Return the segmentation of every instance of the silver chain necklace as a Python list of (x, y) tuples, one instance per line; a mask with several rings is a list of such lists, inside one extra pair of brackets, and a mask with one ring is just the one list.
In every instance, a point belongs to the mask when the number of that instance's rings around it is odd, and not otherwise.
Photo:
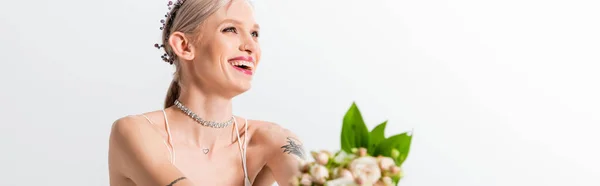
[(215, 128), (222, 128), (226, 127), (230, 125), (234, 122), (234, 116), (231, 117), (228, 121), (222, 122), (208, 121), (203, 119), (196, 114), (192, 112), (189, 108), (185, 107), (179, 100), (175, 100), (174, 105), (178, 108), (193, 119), (200, 124), (204, 126)]

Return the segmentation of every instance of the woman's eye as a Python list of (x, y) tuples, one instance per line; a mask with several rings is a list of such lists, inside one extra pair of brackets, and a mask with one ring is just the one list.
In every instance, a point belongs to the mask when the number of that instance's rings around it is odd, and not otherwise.
[(237, 33), (237, 31), (235, 27), (228, 27), (224, 29), (223, 32), (230, 32)]
[(255, 31), (253, 33), (252, 31), (252, 36), (255, 37), (259, 37), (259, 33)]

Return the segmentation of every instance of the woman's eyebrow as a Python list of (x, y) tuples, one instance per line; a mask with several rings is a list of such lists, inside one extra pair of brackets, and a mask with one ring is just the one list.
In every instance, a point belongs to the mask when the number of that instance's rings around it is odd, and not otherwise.
[[(221, 24), (226, 23), (233, 23), (239, 25), (243, 25), (243, 23), (241, 21), (233, 19), (226, 19), (222, 21)], [(253, 26), (253, 28), (258, 30), (259, 28), (260, 30), (260, 26), (259, 25), (255, 23)]]

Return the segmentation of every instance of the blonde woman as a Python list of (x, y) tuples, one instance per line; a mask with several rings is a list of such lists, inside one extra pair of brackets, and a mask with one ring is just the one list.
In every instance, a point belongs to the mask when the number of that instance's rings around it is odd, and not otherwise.
[(260, 61), (261, 53), (258, 40), (259, 28), (254, 19), (252, 6), (245, 0), (186, 0), (169, 3), (170, 10), (163, 21), (163, 42), (155, 46), (164, 51), (163, 60), (175, 66), (176, 70), (174, 78), (167, 94), (164, 109), (137, 115), (131, 115), (118, 119), (113, 125), (110, 137), (109, 158), (110, 186), (195, 186), (272, 185), (275, 181), (280, 185), (289, 185), (292, 177), (298, 173), (298, 160), (305, 157), (301, 142), (289, 131), (274, 123), (246, 119), (232, 115), (232, 98), (246, 91), (250, 88), (252, 78)]

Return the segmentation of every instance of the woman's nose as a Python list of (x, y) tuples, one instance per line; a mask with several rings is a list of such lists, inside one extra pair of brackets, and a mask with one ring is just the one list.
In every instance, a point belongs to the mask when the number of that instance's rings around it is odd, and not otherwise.
[(244, 42), (242, 42), (240, 46), (240, 50), (243, 51), (248, 52), (246, 53), (251, 54), (255, 52), (256, 52), (256, 46), (257, 48), (255, 41), (251, 39), (245, 39)]
[(253, 50), (249, 45), (250, 44), (243, 44), (240, 46), (240, 50), (243, 51), (244, 51), (250, 54), (254, 51)]

